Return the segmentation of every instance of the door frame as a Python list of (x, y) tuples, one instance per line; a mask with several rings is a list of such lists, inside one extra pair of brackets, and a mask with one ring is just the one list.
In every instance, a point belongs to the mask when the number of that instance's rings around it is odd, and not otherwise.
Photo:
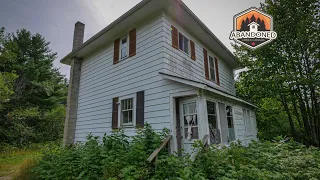
[[(184, 92), (170, 93), (169, 95), (170, 113), (170, 124), (173, 137), (172, 138), (170, 142), (170, 147), (171, 153), (175, 152), (179, 152), (178, 146), (177, 133), (176, 127), (177, 123), (176, 110), (176, 98), (181, 98), (194, 96), (198, 98), (197, 99), (201, 98), (201, 96), (198, 91), (198, 90), (194, 89), (196, 90), (182, 91)], [(203, 137), (200, 135), (200, 131), (199, 133), (199, 137)], [(179, 105), (178, 106), (179, 108)], [(180, 122), (180, 119), (179, 120)]]

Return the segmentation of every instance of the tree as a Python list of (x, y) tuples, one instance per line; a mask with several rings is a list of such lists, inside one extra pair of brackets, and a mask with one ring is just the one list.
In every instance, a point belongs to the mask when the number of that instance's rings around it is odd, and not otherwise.
[(57, 69), (53, 68), (53, 62), (56, 57), (56, 53), (52, 53), (49, 47), (50, 42), (46, 42), (44, 38), (39, 34), (32, 35), (29, 31), (24, 29), (16, 31), (16, 34), (12, 33), (7, 38), (4, 43), (3, 56), (8, 57), (0, 62), (0, 72), (10, 72), (15, 71), (18, 77), (14, 85), (14, 95), (11, 100), (11, 105), (18, 106), (29, 106), (38, 107), (41, 109), (49, 109), (63, 103), (63, 100), (66, 96), (66, 85), (63, 77)]
[(61, 137), (63, 125), (67, 93), (67, 85), (65, 77), (61, 75), (57, 68), (53, 68), (53, 62), (56, 58), (56, 53), (53, 53), (49, 47), (49, 43), (39, 34), (32, 34), (28, 31), (24, 29), (5, 35), (4, 28), (0, 28), (0, 33), (0, 116), (0, 144), (5, 143), (15, 144), (20, 146), (32, 142), (39, 142), (49, 140), (53, 140)]
[(270, 43), (256, 50), (251, 50), (245, 47), (234, 44), (235, 54), (248, 69), (240, 75), (241, 84), (244, 89), (243, 91), (252, 95), (250, 99), (258, 104), (265, 98), (272, 98), (281, 103), (283, 109), (287, 115), (285, 119), (289, 124), (291, 132), (290, 134), (296, 140), (306, 144), (319, 146), (320, 134), (320, 106), (319, 87), (320, 75), (319, 71), (320, 63), (320, 15), (319, 17), (320, 4), (315, 0), (307, 0), (303, 1), (295, 0), (285, 0), (273, 1), (269, 0), (260, 8), (267, 13), (272, 15), (274, 20), (274, 29), (278, 35), (277, 39)]
[(250, 22), (255, 22), (256, 20), (255, 16), (253, 14), (251, 18), (250, 17)]

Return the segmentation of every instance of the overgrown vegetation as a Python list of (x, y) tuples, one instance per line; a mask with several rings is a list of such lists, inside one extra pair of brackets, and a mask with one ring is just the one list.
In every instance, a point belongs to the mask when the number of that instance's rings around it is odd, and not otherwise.
[(22, 147), (24, 148), (19, 148), (12, 146), (8, 145), (2, 148), (0, 152), (0, 177), (16, 177), (21, 175), (19, 174), (23, 174), (25, 176), (32, 173), (26, 172), (33, 167), (32, 164), (36, 164), (40, 158), (41, 158), (42, 154), (41, 152), (49, 150), (53, 147), (57, 147), (57, 146), (62, 143), (59, 141), (55, 141), (57, 142), (53, 142), (47, 143), (49, 142), (38, 144), (32, 144)]
[(56, 58), (56, 53), (51, 52), (48, 42), (39, 34), (32, 34), (25, 29), (19, 30), (15, 33), (6, 34), (4, 28), (0, 28), (0, 151), (7, 145), (11, 146), (22, 147), (31, 143), (38, 143), (48, 141), (54, 141), (62, 138), (63, 124), (65, 116), (65, 108), (67, 92), (67, 85), (66, 80), (53, 65), (53, 62)]
[(247, 69), (247, 70), (241, 73), (237, 87), (237, 94), (246, 100), (250, 100), (259, 106), (257, 114), (257, 120), (260, 138), (266, 139), (270, 139), (278, 135), (284, 135), (293, 137), (297, 141), (309, 145), (320, 146), (320, 39), (320, 4), (318, 0), (268, 0), (261, 5), (261, 9), (267, 13), (273, 16), (274, 28), (278, 36), (274, 41), (255, 50), (251, 50), (243, 46), (233, 45), (236, 51), (235, 54)]
[[(115, 132), (109, 136), (105, 136), (99, 141), (98, 137), (89, 136), (86, 143), (77, 145), (64, 149), (57, 147), (45, 152), (42, 159), (38, 161), (30, 163), (30, 168), (25, 166), (22, 168), (29, 169), (15, 178), (18, 179), (39, 179), (141, 179), (177, 179), (181, 180), (216, 179), (226, 180), (237, 179), (249, 180), (264, 179), (320, 179), (320, 153), (319, 149), (302, 145), (295, 142), (285, 142), (280, 138), (275, 142), (252, 142), (249, 147), (244, 147), (236, 143), (232, 144), (230, 148), (218, 148), (216, 144), (204, 149), (199, 141), (194, 147), (200, 148), (199, 153), (194, 162), (190, 161), (188, 155), (176, 156), (168, 153), (166, 149), (162, 150), (156, 163), (150, 163), (146, 161), (149, 155), (159, 146), (162, 139), (166, 136), (166, 132), (160, 133), (156, 133), (147, 125), (144, 129), (140, 129), (138, 134), (133, 137), (128, 137), (121, 131)], [(26, 177), (24, 173), (28, 173)]]

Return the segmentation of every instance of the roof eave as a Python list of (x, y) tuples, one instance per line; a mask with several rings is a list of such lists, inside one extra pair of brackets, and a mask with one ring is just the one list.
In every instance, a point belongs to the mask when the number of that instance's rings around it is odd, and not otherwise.
[(89, 44), (97, 39), (105, 33), (114, 27), (122, 21), (131, 15), (138, 10), (151, 1), (152, 0), (143, 0), (117, 19), (96, 34), (86, 41), (81, 45), (77, 48), (75, 49), (60, 60), (61, 63), (68, 65), (70, 65), (70, 62), (71, 58), (75, 56), (77, 52), (78, 52)]
[(199, 24), (213, 39), (218, 42), (221, 47), (229, 54), (238, 65), (240, 68), (240, 62), (226, 46), (212, 33), (209, 29), (195, 14), (180, 0), (175, 0), (176, 2), (180, 1), (182, 3), (178, 3), (181, 7), (193, 17)]

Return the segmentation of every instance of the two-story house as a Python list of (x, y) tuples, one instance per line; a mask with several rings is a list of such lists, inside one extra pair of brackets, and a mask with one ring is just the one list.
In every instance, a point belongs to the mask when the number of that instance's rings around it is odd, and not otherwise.
[(257, 134), (255, 112), (255, 106), (243, 100), (236, 97), (234, 77), (234, 70), (240, 68), (239, 62), (234, 56), (221, 42), (181, 0), (144, 0), (138, 4), (87, 41), (83, 43), (84, 25), (79, 22), (75, 24), (73, 50), (60, 61), (71, 66), (67, 113), (64, 136), (64, 143), (69, 144), (79, 141), (85, 141), (87, 135), (91, 133), (96, 136), (101, 136), (114, 130), (122, 127), (127, 135), (134, 135), (138, 126), (143, 126), (147, 121), (157, 132), (167, 127), (173, 136), (170, 146), (174, 152), (184, 148), (188, 153), (193, 142), (209, 134), (209, 143), (221, 143), (226, 144), (234, 140), (240, 140), (246, 145), (252, 140), (257, 140)]

